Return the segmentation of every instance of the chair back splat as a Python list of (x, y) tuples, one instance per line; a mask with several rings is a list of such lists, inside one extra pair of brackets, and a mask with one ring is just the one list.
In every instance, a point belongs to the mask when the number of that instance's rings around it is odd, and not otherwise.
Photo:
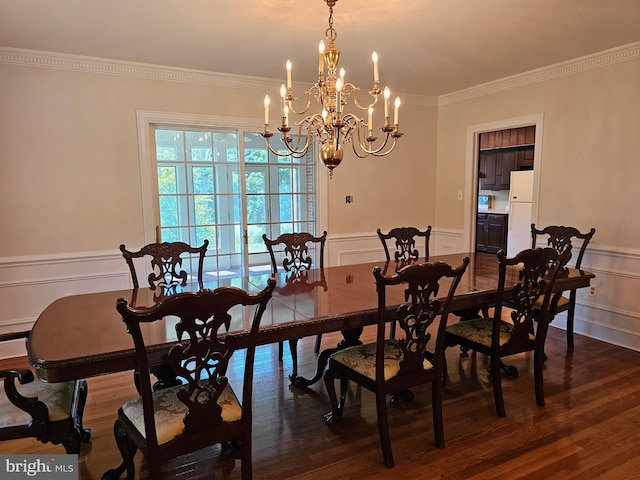
[[(566, 249), (579, 248), (578, 253), (573, 264), (575, 268), (580, 269), (585, 252), (596, 230), (592, 228), (586, 233), (581, 233), (576, 227), (558, 226), (548, 226), (540, 230), (535, 227), (535, 224), (531, 224), (532, 242), (532, 248), (535, 248), (539, 236), (546, 236), (548, 246), (561, 253)], [(567, 296), (563, 296), (562, 292), (554, 293), (550, 305), (550, 316), (551, 320), (558, 314), (567, 311), (566, 327), (567, 346), (570, 351), (574, 348), (574, 337), (573, 339), (575, 306), (577, 294), (576, 289), (572, 289)]]
[(283, 246), (281, 265), (285, 272), (298, 272), (302, 270), (312, 268), (313, 261), (309, 251), (311, 246), (319, 248), (317, 255), (317, 261), (320, 268), (324, 267), (324, 249), (326, 241), (327, 233), (325, 230), (322, 235), (318, 237), (306, 232), (290, 233), (285, 233), (272, 240), (263, 233), (263, 240), (268, 250), (270, 256), (273, 273), (276, 273), (279, 267), (274, 246)]
[(133, 259), (145, 257), (151, 257), (151, 265), (152, 271), (148, 277), (149, 287), (153, 289), (159, 286), (167, 289), (180, 285), (186, 285), (189, 274), (181, 267), (184, 259), (183, 255), (196, 256), (198, 262), (197, 275), (198, 284), (203, 285), (203, 264), (209, 241), (205, 239), (202, 246), (194, 247), (182, 242), (169, 242), (149, 244), (134, 252), (126, 249), (125, 245), (120, 245), (120, 249), (129, 267), (134, 288), (139, 288), (138, 278)]
[[(503, 364), (500, 358), (515, 354), (530, 351), (534, 351), (534, 379), (537, 405), (544, 406), (543, 375), (545, 357), (544, 348), (550, 319), (549, 314), (550, 297), (558, 274), (572, 256), (569, 248), (562, 253), (558, 253), (552, 248), (525, 249), (512, 258), (507, 258), (503, 249), (498, 252), (499, 276), (493, 318), (481, 318), (461, 321), (447, 326), (445, 340), (446, 346), (460, 345), (463, 349), (474, 350), (490, 357), (490, 371), (497, 413), (499, 417), (507, 416), (502, 393), (501, 369), (512, 376), (518, 376), (517, 368)], [(510, 321), (503, 320), (503, 305), (507, 300), (511, 308)], [(508, 277), (510, 288), (507, 293), (505, 285)]]
[[(444, 448), (444, 435), (442, 411), (442, 398), (444, 363), (444, 336), (451, 300), (470, 261), (466, 256), (459, 267), (454, 268), (443, 262), (410, 264), (389, 277), (382, 274), (379, 266), (373, 270), (378, 296), (377, 329), (376, 342), (347, 348), (339, 350), (331, 355), (324, 379), (333, 410), (325, 415), (325, 422), (331, 424), (341, 420), (350, 380), (375, 393), (377, 410), (378, 427), (384, 463), (388, 467), (394, 467), (387, 414), (387, 396), (398, 394), (400, 398), (411, 399), (410, 389), (420, 384), (431, 383), (433, 423), (436, 446)], [(388, 339), (385, 334), (386, 324), (391, 319), (397, 320), (400, 332), (397, 339)], [(340, 379), (340, 401), (336, 397), (335, 379)], [(390, 310), (389, 306), (399, 303), (399, 307)], [(405, 286), (402, 291), (397, 286)], [(445, 295), (440, 290), (448, 290)]]
[(397, 227), (390, 230), (387, 234), (383, 234), (379, 228), (377, 232), (383, 246), (387, 260), (391, 259), (389, 245), (393, 240), (393, 245), (395, 249), (394, 258), (397, 261), (402, 260), (419, 259), (420, 253), (416, 246), (416, 237), (424, 237), (425, 243), (423, 254), (424, 261), (428, 261), (429, 257), (429, 245), (431, 230), (431, 225), (425, 231), (421, 231), (417, 228), (413, 227)]
[[(269, 239), (265, 233), (262, 237), (270, 256), (273, 275), (278, 272), (279, 267), (290, 274), (287, 279), (288, 285), (299, 279), (303, 280), (304, 272), (314, 267), (324, 268), (324, 251), (327, 235), (324, 230), (322, 235), (317, 237), (310, 233), (306, 232), (283, 233), (275, 239)], [(290, 378), (294, 384), (302, 379), (297, 380), (297, 339), (290, 339), (289, 344), (292, 361), (292, 371)], [(321, 345), (322, 334), (317, 334), (313, 352), (318, 353)], [(279, 342), (278, 360), (283, 361), (283, 342)], [(315, 249), (316, 265), (314, 264), (310, 249)], [(277, 253), (279, 258), (275, 259)], [(276, 248), (281, 247), (281, 251)]]
[[(413, 227), (399, 227), (393, 228), (386, 234), (382, 233), (380, 229), (377, 229), (377, 233), (384, 249), (387, 262), (391, 262), (390, 245), (393, 241), (394, 253), (394, 259), (396, 263), (396, 271), (411, 263), (418, 261), (420, 253), (416, 246), (416, 237), (424, 237), (424, 252), (423, 261), (428, 261), (429, 257), (429, 245), (431, 230), (432, 226), (428, 226), (425, 231), (421, 231), (417, 228)], [(390, 327), (390, 337), (395, 339), (396, 324), (393, 320)], [(382, 273), (385, 274), (388, 268), (388, 263)]]
[[(117, 443), (123, 457), (123, 469), (127, 469), (127, 478), (133, 479), (135, 474), (133, 457), (139, 448), (147, 458), (151, 479), (161, 478), (161, 464), (165, 460), (199, 450), (213, 444), (241, 440), (242, 479), (251, 479), (251, 432), (252, 414), (251, 405), (255, 348), (260, 322), (276, 283), (272, 277), (264, 290), (257, 294), (249, 294), (240, 288), (229, 286), (195, 292), (184, 292), (169, 296), (150, 309), (137, 310), (128, 305), (125, 299), (118, 300), (117, 307), (134, 342), (140, 379), (141, 396), (126, 403), (120, 408), (114, 429)], [(149, 371), (152, 340), (146, 341), (144, 332), (151, 332), (150, 324), (170, 318), (174, 321), (177, 340), (169, 352), (167, 362), (181, 381), (179, 385), (156, 391), (152, 389)], [(229, 383), (226, 374), (231, 356), (238, 348), (246, 348), (241, 405)], [(229, 330), (233, 317), (249, 310), (243, 307), (254, 307), (253, 317), (244, 320), (250, 327), (247, 337), (230, 339), (223, 334)], [(120, 471), (111, 471), (106, 478), (119, 478)]]

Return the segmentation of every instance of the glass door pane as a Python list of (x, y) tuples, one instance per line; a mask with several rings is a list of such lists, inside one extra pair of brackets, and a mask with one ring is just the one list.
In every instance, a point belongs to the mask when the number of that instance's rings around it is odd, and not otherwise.
[[(269, 239), (276, 239), (281, 233), (306, 232), (316, 235), (316, 216), (315, 167), (312, 150), (305, 157), (298, 159), (285, 156), (281, 157), (269, 152), (262, 137), (256, 133), (244, 133), (245, 151), (245, 177), (247, 201), (247, 220), (249, 269), (253, 271), (266, 270), (270, 269), (270, 260), (261, 235), (266, 234)], [(315, 251), (310, 251), (315, 265)]]
[[(245, 276), (249, 271), (271, 271), (270, 259), (263, 241), (262, 234), (275, 238), (285, 232), (308, 232), (316, 235), (316, 182), (313, 150), (303, 158), (280, 157), (270, 152), (260, 134), (229, 128), (213, 128), (205, 129), (164, 126), (156, 126), (155, 131), (160, 241), (180, 241), (196, 246), (202, 245), (206, 238), (209, 242), (204, 268), (204, 277), (210, 276), (222, 278)], [(185, 265), (190, 271), (196, 269), (197, 265)], [(245, 148), (240, 148), (240, 138)], [(313, 263), (317, 262), (313, 251)]]
[(204, 268), (204, 275), (218, 277), (244, 276), (242, 221), (242, 209), (240, 179), (240, 165), (238, 161), (238, 136), (236, 131), (192, 130), (157, 128), (155, 132), (159, 203), (160, 232), (162, 241), (180, 241), (199, 247), (207, 238), (209, 242)]

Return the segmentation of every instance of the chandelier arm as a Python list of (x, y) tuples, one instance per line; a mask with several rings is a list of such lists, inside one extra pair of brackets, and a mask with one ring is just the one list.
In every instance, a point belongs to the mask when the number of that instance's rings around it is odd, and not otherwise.
[(355, 154), (358, 158), (365, 158), (368, 156), (385, 156), (392, 152), (396, 145), (398, 137), (393, 137), (393, 142), (386, 151), (382, 152), (381, 151), (387, 143), (389, 141), (386, 139), (384, 144), (379, 148), (375, 150), (368, 150), (364, 149), (362, 145), (358, 145), (366, 153), (362, 154), (356, 150), (355, 142), (351, 142), (353, 150)]
[(283, 153), (276, 150), (271, 146), (270, 141), (271, 134), (267, 136), (263, 135), (266, 141), (267, 146), (270, 152), (280, 157), (291, 156), (294, 158), (303, 158), (308, 152), (310, 145), (310, 135), (306, 135), (306, 140), (304, 146), (300, 149), (300, 140), (302, 137), (303, 121), (298, 126), (297, 140), (295, 146), (291, 146), (292, 140), (288, 134), (289, 128), (285, 131), (281, 128), (277, 129), (282, 132), (283, 136), (282, 140), (288, 152)]
[(337, 129), (337, 133), (336, 138), (342, 139), (342, 142), (350, 142), (354, 130), (360, 131), (358, 130), (364, 127), (363, 121), (355, 115), (351, 113), (348, 113), (343, 116)]
[(297, 156), (295, 156), (297, 155), (287, 150), (287, 152), (281, 152), (274, 149), (270, 144), (269, 140), (266, 140), (267, 147), (270, 152), (275, 155), (279, 157), (287, 157), (302, 158)]
[(372, 156), (385, 156), (392, 152), (393, 151), (396, 145), (398, 137), (393, 137), (393, 141), (392, 143), (386, 151), (382, 152), (380, 151), (371, 153)]
[[(358, 147), (365, 153), (362, 156), (356, 149), (356, 142), (351, 141), (354, 152), (359, 158), (364, 158), (369, 155), (376, 156), (384, 156), (390, 153), (395, 148), (398, 138), (403, 135), (394, 131), (387, 131), (385, 137), (384, 141), (379, 147), (373, 148), (367, 148), (365, 143), (362, 140), (360, 131), (358, 128), (357, 135), (357, 141)], [(388, 150), (382, 152), (387, 145), (390, 137), (394, 139)]]
[(348, 84), (353, 87), (353, 93), (354, 105), (361, 110), (365, 111), (373, 107), (377, 104), (380, 93), (375, 93), (375, 91), (369, 92), (370, 94), (373, 98), (373, 102), (371, 103), (367, 106), (362, 106), (359, 102), (358, 94), (359, 88), (354, 86), (352, 84)]
[(316, 90), (320, 91), (319, 85), (314, 85), (308, 90), (305, 93), (307, 100), (306, 106), (300, 111), (294, 109), (293, 103), (296, 99), (290, 92), (286, 98), (288, 106), (290, 111), (298, 115), (302, 115), (306, 113), (309, 109), (311, 104), (311, 97), (315, 89)]

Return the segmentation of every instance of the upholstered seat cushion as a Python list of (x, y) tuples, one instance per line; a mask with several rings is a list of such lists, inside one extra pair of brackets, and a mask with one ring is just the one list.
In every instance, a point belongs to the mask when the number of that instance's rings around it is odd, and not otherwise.
[[(564, 307), (570, 303), (570, 299), (564, 296), (561, 296), (558, 301), (556, 309), (560, 310)], [(538, 309), (542, 309), (542, 304), (544, 300), (544, 296), (540, 296), (536, 301), (534, 304), (534, 308)]]
[[(184, 427), (183, 419), (188, 409), (186, 405), (178, 399), (176, 393), (181, 388), (185, 388), (181, 385), (168, 388), (153, 392), (153, 397), (157, 437), (159, 446), (182, 434)], [(222, 418), (224, 422), (233, 422), (241, 419), (242, 413), (242, 408), (232, 388), (228, 384), (219, 398), (218, 403), (222, 408)], [(122, 407), (123, 412), (143, 436), (146, 436), (142, 403), (142, 398), (138, 397), (125, 403)]]
[[(447, 326), (446, 330), (448, 334), (454, 335), (466, 339), (470, 341), (487, 347), (491, 347), (491, 340), (493, 324), (493, 319), (489, 318), (480, 318), (478, 319), (461, 321)], [(499, 342), (501, 346), (505, 344), (509, 341), (513, 328), (512, 324), (505, 322), (501, 322), (500, 329), (500, 338)]]
[[(53, 383), (47, 383), (35, 378), (34, 381), (22, 385), (16, 380), (16, 387), (19, 393), (26, 397), (36, 397), (48, 407), (49, 421), (56, 421), (63, 420), (70, 417), (74, 390), (75, 382)], [(0, 428), (4, 428), (12, 426), (26, 425), (30, 423), (32, 419), (30, 415), (13, 404), (9, 400), (4, 393), (4, 384), (0, 396)]]
[[(376, 343), (367, 344), (350, 347), (336, 352), (331, 355), (331, 359), (345, 365), (355, 371), (375, 381), (376, 367)], [(402, 358), (402, 353), (398, 345), (397, 340), (386, 340), (384, 352), (384, 376), (385, 380), (389, 380), (397, 375), (400, 369), (400, 361)], [(426, 358), (423, 362), (423, 368), (428, 371), (434, 367)]]

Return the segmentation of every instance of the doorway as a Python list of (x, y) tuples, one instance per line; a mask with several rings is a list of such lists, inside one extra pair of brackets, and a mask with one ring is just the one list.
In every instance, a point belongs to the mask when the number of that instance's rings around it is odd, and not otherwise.
[(542, 153), (543, 113), (480, 124), (467, 126), (466, 145), (465, 174), (464, 196), (466, 200), (464, 206), (464, 220), (462, 245), (465, 251), (475, 251), (475, 245), (477, 226), (479, 183), (479, 166), (480, 136), (483, 133), (531, 126), (535, 127), (533, 168), (534, 176), (533, 184), (532, 221), (537, 224), (539, 185), (539, 173), (541, 169)]

